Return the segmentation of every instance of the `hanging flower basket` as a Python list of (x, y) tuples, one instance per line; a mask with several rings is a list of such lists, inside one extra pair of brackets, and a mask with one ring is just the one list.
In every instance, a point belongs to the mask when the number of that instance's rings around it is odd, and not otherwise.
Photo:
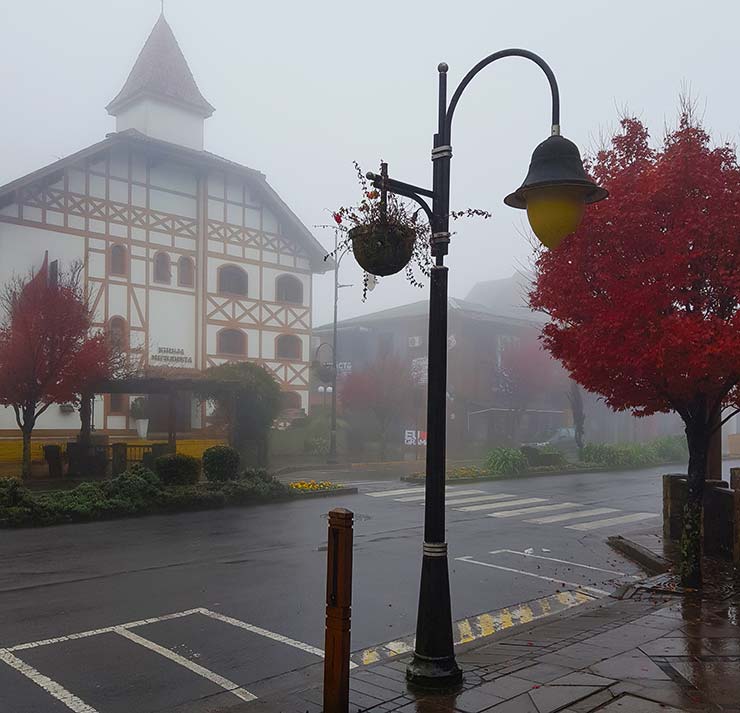
[(416, 231), (411, 226), (383, 221), (377, 221), (372, 223), (360, 224), (350, 229), (347, 234), (351, 240), (353, 253), (357, 262), (367, 273), (378, 276), (387, 276), (398, 273), (406, 267), (413, 256), (416, 237)]

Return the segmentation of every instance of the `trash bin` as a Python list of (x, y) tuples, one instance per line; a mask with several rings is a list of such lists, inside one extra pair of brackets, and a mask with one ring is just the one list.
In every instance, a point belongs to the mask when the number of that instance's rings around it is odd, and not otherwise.
[(44, 457), (48, 465), (49, 475), (50, 479), (61, 479), (63, 475), (63, 467), (61, 447), (58, 445), (47, 445), (43, 447)]

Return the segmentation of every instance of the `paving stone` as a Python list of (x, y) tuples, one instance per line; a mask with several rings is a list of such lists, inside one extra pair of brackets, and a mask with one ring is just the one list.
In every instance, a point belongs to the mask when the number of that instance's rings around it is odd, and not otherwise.
[(550, 682), (550, 685), (583, 685), (607, 687), (615, 683), (615, 680), (606, 678), (589, 673), (580, 671), (571, 673)]
[(626, 680), (616, 684), (608, 689), (616, 696), (627, 693), (666, 705), (681, 708), (694, 708), (707, 700), (697, 691), (693, 689), (682, 687), (670, 681), (636, 681)]
[(592, 645), (614, 650), (620, 652), (629, 650), (649, 641), (659, 638), (664, 635), (664, 631), (659, 629), (653, 629), (642, 626), (637, 626), (633, 624), (626, 624), (612, 630), (584, 640), (584, 644)]
[(684, 709), (677, 708), (650, 701), (627, 694), (599, 709), (599, 713), (684, 713)]
[(618, 680), (629, 679), (669, 680), (668, 676), (646, 655), (636, 649), (629, 652), (623, 653), (590, 666), (590, 671), (598, 675)]
[(740, 662), (730, 659), (725, 661), (690, 661), (684, 662), (674, 661), (669, 665), (684, 678), (699, 689), (705, 691), (712, 702), (720, 704), (737, 704), (740, 693)]
[(517, 672), (517, 676), (535, 683), (544, 684), (561, 677), (571, 672), (568, 668), (548, 663), (539, 663), (521, 670)]
[(526, 693), (497, 705), (485, 712), (487, 713), (540, 713), (532, 700), (527, 693)]
[(612, 657), (614, 653), (614, 650), (583, 643), (579, 643), (565, 647), (557, 652), (538, 657), (536, 661), (547, 663), (560, 664), (576, 670), (589, 666), (599, 661)]
[(598, 691), (598, 688), (590, 686), (551, 686), (547, 685), (536, 689), (530, 690), (529, 695), (535, 704), (539, 713), (550, 713), (592, 694)]
[(612, 693), (608, 690), (602, 690), (570, 705), (568, 710), (574, 713), (590, 713), (595, 710), (600, 706), (609, 701), (614, 697)]
[(507, 700), (519, 695), (530, 690), (534, 684), (531, 680), (527, 680), (514, 674), (497, 678), (496, 680), (485, 684), (480, 689), (491, 695), (499, 697), (502, 699)]

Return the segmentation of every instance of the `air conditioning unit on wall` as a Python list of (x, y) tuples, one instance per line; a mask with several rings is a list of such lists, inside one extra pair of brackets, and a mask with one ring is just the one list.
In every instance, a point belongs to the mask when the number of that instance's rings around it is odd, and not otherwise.
[(422, 346), (422, 336), (412, 336), (408, 338), (408, 344), (409, 348), (419, 347)]

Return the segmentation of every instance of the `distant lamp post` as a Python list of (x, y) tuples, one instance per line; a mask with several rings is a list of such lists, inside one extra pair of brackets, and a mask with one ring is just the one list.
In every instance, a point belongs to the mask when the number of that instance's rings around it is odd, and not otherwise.
[(506, 205), (526, 210), (532, 229), (545, 246), (553, 248), (578, 227), (586, 204), (604, 199), (608, 193), (587, 177), (576, 145), (560, 135), (559, 90), (552, 70), (538, 55), (523, 49), (506, 49), (490, 55), (474, 66), (465, 76), (447, 104), (447, 64), (438, 65), (438, 126), (432, 149), (433, 177), (431, 189), (411, 185), (388, 177), (385, 164), (380, 174), (367, 174), (374, 186), (381, 190), (381, 201), (387, 191), (412, 199), (422, 207), (431, 222), (431, 251), (435, 261), (430, 274), (427, 423), (427, 448), (423, 555), (414, 657), (407, 669), (407, 678), (413, 683), (434, 688), (443, 688), (457, 683), (463, 678), (454, 656), (445, 523), (445, 467), (448, 273), (444, 260), (449, 244), (451, 133), (453, 115), (463, 91), (474, 77), (485, 67), (499, 59), (516, 56), (530, 60), (542, 69), (549, 82), (552, 99), (551, 136), (541, 143), (533, 153), (528, 173), (522, 185), (505, 199)]

